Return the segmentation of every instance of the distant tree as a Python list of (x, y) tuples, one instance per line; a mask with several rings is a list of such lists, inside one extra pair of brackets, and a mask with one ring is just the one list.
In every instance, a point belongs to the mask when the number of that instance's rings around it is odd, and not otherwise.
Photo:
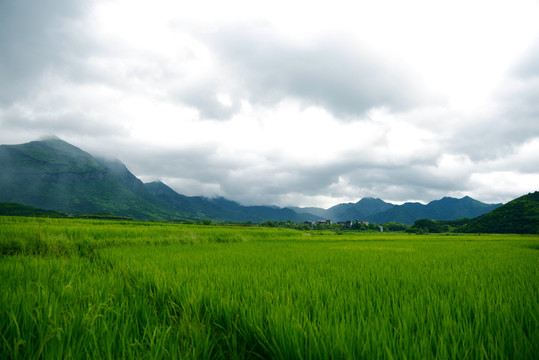
[(386, 231), (406, 231), (409, 227), (408, 225), (396, 222), (390, 222), (381, 224), (383, 227), (385, 232)]
[(371, 222), (367, 225), (368, 230), (373, 230), (378, 231), (379, 229), (379, 225), (375, 224), (377, 223)]
[(451, 229), (449, 225), (446, 222), (442, 221), (426, 219), (420, 219), (416, 220), (412, 226), (406, 230), (407, 232), (421, 234), (432, 233), (436, 233), (449, 232)]
[(300, 223), (302, 224), (298, 224), (296, 228), (300, 230), (310, 230), (312, 229), (310, 224), (304, 223)]
[(352, 225), (352, 229), (357, 230), (367, 230), (368, 228), (368, 226), (367, 225), (363, 223), (358, 221), (359, 220), (355, 220)]

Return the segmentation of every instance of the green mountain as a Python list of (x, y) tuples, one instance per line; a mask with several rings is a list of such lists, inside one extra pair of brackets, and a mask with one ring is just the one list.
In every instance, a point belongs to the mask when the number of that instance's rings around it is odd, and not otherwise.
[(297, 222), (320, 219), (310, 214), (298, 214), (290, 209), (266, 206), (244, 206), (224, 198), (210, 199), (202, 197), (189, 197), (179, 194), (161, 182), (144, 184), (127, 169), (121, 161), (97, 158), (84, 151), (57, 138), (17, 145), (0, 145), (0, 202), (16, 203), (39, 208), (64, 212), (80, 216), (107, 218), (117, 216), (143, 220), (198, 220), (207, 218), (226, 221), (254, 222), (291, 220)]
[(398, 205), (390, 209), (380, 213), (370, 215), (366, 220), (377, 223), (396, 222), (409, 225), (411, 224), (418, 218), (430, 217), (425, 205), (415, 202), (413, 203), (405, 203), (401, 205)]
[(146, 220), (197, 220), (207, 218), (216, 220), (245, 222), (284, 221), (290, 220), (297, 222), (330, 219), (335, 221), (366, 220), (377, 223), (398, 222), (411, 225), (415, 220), (423, 218), (441, 220), (451, 220), (459, 218), (473, 218), (495, 209), (500, 204), (485, 204), (467, 197), (461, 199), (445, 198), (424, 205), (417, 203), (407, 203), (399, 206), (387, 203), (379, 199), (366, 198), (354, 203), (337, 205), (327, 210), (315, 208), (281, 208), (273, 206), (245, 206), (223, 198), (190, 197), (179, 194), (161, 182), (144, 184), (127, 169), (120, 161), (97, 158), (84, 151), (57, 138), (17, 145), (0, 145), (0, 202), (16, 203), (43, 209), (58, 211), (77, 215), (90, 214), (125, 217)]
[(68, 217), (68, 214), (56, 211), (50, 210), (46, 210), (34, 207), (22, 205), (15, 203), (10, 203), (0, 202), (0, 216), (17, 216), (40, 217), (55, 217), (53, 218), (62, 217)]
[(342, 203), (334, 206), (328, 209), (313, 207), (293, 207), (289, 208), (300, 214), (308, 213), (322, 219), (332, 219), (334, 222), (352, 220), (365, 220), (367, 216), (379, 213), (395, 207), (395, 205), (385, 202), (383, 200), (376, 198), (364, 198), (355, 203)]
[(332, 219), (335, 221), (342, 221), (360, 219), (366, 219), (368, 216), (386, 211), (394, 207), (394, 204), (387, 203), (380, 199), (376, 198), (364, 198), (355, 203), (339, 204), (328, 209), (328, 219)]
[(299, 214), (309, 214), (317, 217), (321, 219), (329, 219), (329, 215), (326, 209), (315, 207), (291, 207), (287, 207)]
[(207, 198), (198, 196), (190, 197), (179, 194), (169, 187), (160, 181), (145, 184), (146, 188), (150, 193), (168, 206), (181, 213), (191, 214), (199, 218), (206, 218), (225, 221), (235, 221), (240, 222), (289, 221), (301, 222), (306, 220), (313, 221), (318, 220), (321, 218), (308, 214), (298, 214), (291, 209), (265, 206), (243, 206), (235, 202), (221, 197), (217, 198)]
[(297, 212), (307, 212), (326, 219), (331, 219), (336, 222), (341, 221), (353, 220), (374, 222), (379, 224), (393, 222), (410, 225), (419, 219), (454, 220), (460, 218), (472, 218), (487, 213), (502, 204), (487, 204), (477, 201), (467, 196), (461, 199), (446, 197), (431, 202), (426, 205), (419, 203), (407, 203), (400, 205), (396, 205), (382, 201), (381, 199), (367, 198), (362, 199), (356, 203), (349, 203), (339, 204), (328, 209), (314, 208), (292, 208)]
[(168, 186), (159, 181), (144, 184), (146, 190), (163, 204), (183, 214), (187, 217), (193, 219), (205, 219), (228, 220), (229, 215), (227, 215), (224, 209), (211, 203), (209, 199), (200, 196), (190, 197), (180, 194), (176, 192)]
[[(238, 212), (246, 215), (250, 218), (255, 219), (250, 221), (260, 222), (269, 221), (288, 221), (288, 220), (296, 222), (311, 221), (321, 220), (321, 218), (310, 214), (302, 213), (298, 213), (288, 208), (282, 208), (275, 206), (243, 206), (236, 202), (220, 197), (220, 198), (211, 199), (212, 202), (230, 211)], [(244, 221), (243, 219), (238, 221)]]
[(504, 205), (499, 207), (491, 212), (472, 219), (459, 230), (463, 232), (484, 233), (506, 233), (529, 234), (539, 234), (539, 190), (515, 199)]
[(445, 197), (439, 200), (432, 201), (426, 205), (418, 203), (406, 203), (402, 205), (393, 207), (386, 211), (368, 216), (366, 220), (378, 223), (394, 222), (398, 222), (409, 225), (413, 224), (417, 219), (446, 220), (454, 220), (460, 218), (473, 218), (491, 211), (502, 205), (500, 204), (486, 204), (478, 201), (467, 196), (460, 199), (449, 197)]
[(97, 159), (82, 150), (59, 139), (40, 140), (20, 145), (0, 145), (0, 201), (18, 203), (39, 208), (66, 212), (78, 215), (92, 213), (109, 213), (139, 219), (173, 219), (176, 215), (156, 204), (141, 182), (132, 175), (121, 163)]

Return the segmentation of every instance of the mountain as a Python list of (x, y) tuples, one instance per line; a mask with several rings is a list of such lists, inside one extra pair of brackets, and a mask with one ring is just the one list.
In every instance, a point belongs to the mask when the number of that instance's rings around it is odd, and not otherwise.
[(291, 220), (297, 222), (308, 220), (312, 221), (321, 219), (310, 214), (299, 214), (290, 209), (271, 206), (244, 206), (223, 198), (212, 199), (201, 197), (189, 197), (179, 194), (161, 182), (145, 184), (129, 171), (125, 165), (118, 160), (98, 158), (58, 138), (52, 138), (19, 145), (0, 145), (0, 202), (16, 203), (43, 209), (59, 211), (77, 215), (90, 214), (101, 217), (112, 217), (117, 216), (143, 220), (198, 220), (206, 218), (228, 221), (254, 222)]
[(401, 205), (390, 204), (379, 199), (365, 198), (355, 203), (339, 204), (328, 209), (310, 208), (281, 208), (274, 206), (244, 206), (236, 202), (222, 198), (189, 197), (179, 194), (161, 182), (143, 184), (121, 161), (98, 158), (58, 138), (53, 138), (19, 145), (0, 145), (0, 202), (7, 202), (79, 215), (99, 213), (146, 220), (196, 220), (206, 218), (218, 220), (246, 222), (283, 221), (291, 220), (297, 222), (330, 219), (334, 221), (363, 220), (379, 223), (396, 222), (411, 224), (418, 219), (452, 220), (458, 218), (473, 218), (495, 209), (501, 204), (485, 204), (468, 197), (457, 199), (447, 197), (426, 204), (408, 203)]
[(299, 214), (288, 208), (281, 208), (274, 206), (243, 206), (236, 202), (225, 199), (225, 198), (220, 197), (218, 198), (211, 199), (212, 203), (216, 204), (226, 209), (230, 215), (235, 214), (236, 218), (231, 220), (242, 221), (252, 221), (256, 222), (273, 221), (285, 221), (290, 220), (295, 222), (312, 221), (320, 220), (320, 218), (309, 214)]
[(398, 222), (404, 224), (411, 225), (417, 220), (423, 218), (441, 220), (454, 220), (460, 218), (472, 218), (491, 211), (502, 204), (487, 204), (477, 201), (467, 196), (460, 199), (446, 197), (431, 202), (426, 205), (417, 202), (398, 205), (385, 202), (380, 199), (368, 198), (364, 198), (356, 203), (347, 203), (339, 204), (328, 209), (314, 208), (291, 208), (297, 212), (301, 211), (310, 213), (326, 219), (331, 219), (336, 222), (350, 220), (368, 221), (380, 224), (391, 222)]
[(468, 224), (462, 227), (459, 231), (466, 232), (470, 232), (479, 233), (483, 232), (490, 233), (511, 233), (534, 234), (539, 234), (539, 190), (513, 200), (504, 205), (497, 208), (493, 211), (470, 220)]
[(378, 223), (393, 222), (398, 222), (410, 225), (419, 219), (444, 220), (454, 220), (460, 218), (473, 218), (491, 211), (502, 205), (500, 204), (487, 204), (477, 201), (467, 196), (460, 199), (449, 197), (445, 197), (439, 200), (432, 201), (426, 205), (419, 203), (406, 203), (402, 205), (394, 207), (384, 212), (368, 216), (367, 220)]
[(324, 219), (332, 219), (334, 222), (352, 220), (365, 220), (367, 216), (385, 211), (394, 207), (395, 205), (385, 202), (383, 200), (376, 198), (364, 198), (355, 203), (344, 203), (336, 205), (326, 210), (321, 208), (311, 207), (302, 208), (300, 207), (292, 207), (290, 208), (298, 213), (308, 213)]
[(68, 217), (68, 214), (51, 210), (46, 210), (34, 207), (22, 205), (15, 203), (10, 203), (0, 202), (0, 216), (17, 216), (40, 217), (47, 217), (51, 218), (62, 217)]
[(179, 194), (169, 187), (160, 181), (153, 182), (144, 184), (145, 189), (152, 195), (163, 203), (183, 214), (187, 217), (192, 218), (216, 218), (223, 213), (219, 209), (215, 209), (205, 198), (199, 197), (189, 197)]
[(369, 216), (375, 214), (386, 211), (396, 206), (394, 204), (387, 203), (380, 199), (376, 198), (364, 198), (355, 203), (339, 204), (328, 209), (329, 218), (335, 221), (343, 221), (355, 219), (365, 219)]
[(299, 214), (288, 208), (281, 208), (273, 206), (243, 206), (236, 202), (221, 197), (215, 198), (207, 198), (198, 196), (190, 197), (179, 194), (162, 182), (158, 181), (145, 184), (147, 190), (159, 200), (180, 213), (191, 214), (199, 218), (208, 218), (217, 220), (245, 222), (249, 221), (253, 222), (276, 221), (290, 221), (300, 222), (308, 220), (312, 222), (321, 218), (308, 214)]
[(299, 214), (309, 214), (317, 217), (321, 219), (328, 219), (329, 213), (328, 215), (327, 209), (320, 208), (316, 207), (296, 207), (290, 206), (288, 208), (294, 211)]
[(411, 203), (405, 203), (401, 205), (398, 205), (386, 211), (368, 216), (366, 220), (380, 224), (388, 222), (396, 222), (409, 225), (419, 218), (430, 218), (430, 215), (426, 206), (420, 203), (415, 202)]
[(57, 138), (53, 138), (19, 145), (0, 145), (0, 201), (13, 202), (45, 209), (66, 212), (79, 215), (90, 213), (109, 213), (139, 219), (173, 219), (176, 215), (168, 209), (163, 208), (154, 202), (154, 198), (145, 190), (144, 185), (119, 162), (95, 158), (86, 152)]

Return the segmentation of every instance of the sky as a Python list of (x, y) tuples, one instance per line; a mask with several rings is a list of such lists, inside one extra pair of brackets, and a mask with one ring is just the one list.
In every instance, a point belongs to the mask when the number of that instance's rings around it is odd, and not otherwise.
[(469, 196), (487, 203), (504, 203), (539, 188), (539, 1), (516, 0), (304, 1), (264, 1), (88, 0), (0, 0), (0, 144), (19, 144), (54, 135), (94, 155), (118, 158), (143, 182), (161, 180), (183, 195), (223, 196), (246, 205), (310, 206), (325, 207), (373, 196), (394, 203), (417, 201), (425, 203), (447, 196)]

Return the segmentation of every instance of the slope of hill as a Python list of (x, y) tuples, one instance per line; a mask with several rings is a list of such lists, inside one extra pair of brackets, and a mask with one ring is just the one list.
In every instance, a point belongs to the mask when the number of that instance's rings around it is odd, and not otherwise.
[(450, 197), (445, 197), (440, 200), (433, 201), (426, 205), (433, 219), (442, 220), (451, 220), (459, 218), (472, 218), (483, 214), (489, 212), (502, 205), (503, 204), (486, 204), (473, 199), (468, 196), (458, 199)]
[(224, 209), (211, 203), (209, 200), (203, 197), (189, 197), (178, 193), (165, 184), (159, 181), (143, 184), (148, 191), (148, 192), (165, 204), (188, 217), (194, 219), (199, 219), (206, 218), (222, 220), (227, 217)]
[(59, 139), (40, 140), (20, 145), (0, 145), (0, 152), (0, 201), (17, 203), (46, 209), (78, 214), (105, 212), (140, 219), (174, 219), (174, 214), (152, 202), (151, 196), (140, 182), (121, 164), (99, 160), (78, 148)]
[(321, 218), (306, 214), (298, 214), (291, 209), (265, 206), (243, 206), (236, 202), (221, 197), (217, 198), (207, 198), (198, 196), (190, 197), (179, 194), (166, 185), (159, 181), (144, 184), (151, 194), (177, 211), (184, 214), (191, 214), (199, 218), (208, 218), (217, 220), (245, 222), (250, 221), (254, 222), (275, 221), (285, 221), (289, 220), (299, 222), (309, 220), (313, 221)]
[(315, 207), (302, 207), (290, 206), (288, 208), (294, 211), (299, 214), (310, 214), (317, 217), (321, 219), (328, 219), (329, 213), (328, 215), (327, 209)]
[(497, 208), (491, 212), (470, 220), (468, 224), (462, 227), (459, 231), (466, 232), (470, 232), (479, 233), (483, 232), (490, 233), (504, 233), (539, 234), (539, 190), (515, 199), (504, 205)]
[(161, 182), (144, 184), (119, 161), (96, 158), (84, 151), (57, 138), (17, 145), (0, 145), (0, 202), (10, 202), (79, 215), (83, 214), (102, 213), (137, 219), (164, 220), (200, 219), (205, 218), (228, 221), (255, 222), (291, 220), (297, 222), (330, 219), (335, 221), (356, 220), (366, 220), (378, 223), (397, 222), (409, 224), (420, 218), (447, 220), (466, 217), (471, 218), (495, 209), (499, 204), (484, 204), (467, 197), (461, 199), (445, 198), (427, 204), (409, 203), (399, 206), (387, 203), (379, 199), (365, 198), (356, 203), (340, 204), (329, 209), (307, 208), (281, 208), (274, 206), (245, 206), (223, 198), (190, 197), (179, 194)]
[(357, 220), (374, 222), (379, 224), (383, 223), (396, 222), (409, 225), (413, 224), (417, 220), (423, 218), (441, 220), (452, 220), (460, 218), (472, 218), (491, 211), (502, 204), (487, 204), (477, 201), (467, 196), (460, 199), (448, 197), (433, 201), (426, 205), (419, 203), (407, 203), (400, 205), (396, 205), (385, 202), (380, 199), (368, 198), (364, 198), (356, 203), (346, 203), (336, 205), (326, 210), (319, 208), (292, 208), (297, 212), (303, 211), (328, 219), (335, 221)]
[(420, 203), (415, 202), (413, 203), (405, 203), (401, 205), (396, 206), (386, 211), (368, 216), (366, 219), (371, 222), (380, 223), (378, 224), (389, 222), (396, 222), (409, 225), (419, 218), (424, 218), (429, 216), (426, 206)]
[(77, 215), (86, 214), (107, 214), (146, 220), (180, 220), (184, 219), (197, 220), (205, 218), (229, 221), (245, 221), (260, 222), (269, 220), (280, 221), (299, 221), (320, 219), (309, 214), (298, 214), (290, 209), (265, 206), (244, 206), (225, 199), (210, 199), (202, 197), (188, 197), (177, 193), (162, 183), (144, 184), (126, 168), (124, 164), (117, 160), (97, 158), (84, 151), (57, 138), (17, 145), (0, 145), (0, 201), (17, 203), (40, 208), (65, 212)]
[(328, 209), (329, 218), (335, 221), (344, 221), (354, 219), (365, 219), (369, 216), (375, 214), (386, 211), (394, 207), (394, 204), (387, 203), (380, 199), (376, 198), (364, 198), (355, 203), (339, 204)]
[(292, 207), (290, 208), (298, 213), (308, 213), (314, 215), (319, 218), (326, 219), (330, 219), (336, 222), (338, 221), (355, 220), (365, 220), (367, 216), (385, 211), (394, 207), (395, 205), (383, 201), (383, 200), (376, 198), (364, 198), (355, 203), (342, 203), (327, 209), (312, 207), (300, 208), (302, 207)]
[(61, 218), (69, 216), (68, 214), (56, 211), (50, 210), (46, 210), (38, 208), (14, 203), (10, 203), (0, 202), (0, 216), (17, 216), (40, 217), (47, 217), (56, 218), (61, 217)]
[(367, 217), (368, 220), (378, 223), (392, 222), (393, 221), (410, 225), (419, 219), (444, 220), (454, 220), (460, 218), (473, 218), (493, 210), (502, 204), (487, 204), (477, 201), (467, 196), (459, 199), (448, 197), (433, 201), (425, 205), (418, 203), (406, 203), (402, 205), (394, 207), (384, 212), (372, 215)]

